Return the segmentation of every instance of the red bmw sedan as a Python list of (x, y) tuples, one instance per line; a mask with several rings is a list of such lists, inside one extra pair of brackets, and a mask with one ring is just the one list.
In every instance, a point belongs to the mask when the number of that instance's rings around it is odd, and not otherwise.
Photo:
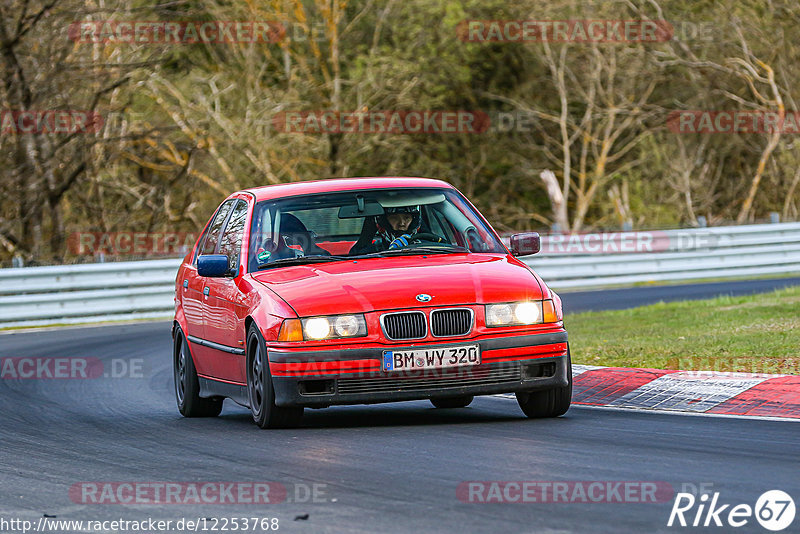
[(571, 402), (572, 373), (560, 298), (518, 257), (539, 251), (538, 233), (512, 235), (509, 250), (474, 206), (448, 182), (422, 178), (353, 178), (282, 184), (245, 190), (229, 195), (210, 219), (192, 251), (185, 256), (176, 279), (173, 358), (175, 390), (179, 412), (188, 417), (219, 415), (225, 397), (249, 408), (256, 424), (263, 428), (293, 426), (300, 421), (304, 408), (428, 399), (438, 408), (457, 408), (469, 405), (475, 396), (514, 392), (522, 410), (529, 417), (556, 417), (566, 412)]

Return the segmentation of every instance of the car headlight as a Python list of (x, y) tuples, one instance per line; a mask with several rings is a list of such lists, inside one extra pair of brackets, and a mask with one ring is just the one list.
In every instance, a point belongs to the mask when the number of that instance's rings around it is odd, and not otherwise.
[(339, 316), (317, 317), (307, 318), (301, 320), (304, 339), (311, 340), (320, 340), (336, 338), (362, 337), (367, 335), (367, 329), (364, 315), (341, 315)]
[(528, 325), (542, 323), (544, 319), (543, 305), (543, 301), (527, 301), (521, 302), (486, 305), (486, 326), (491, 327), (522, 325)]

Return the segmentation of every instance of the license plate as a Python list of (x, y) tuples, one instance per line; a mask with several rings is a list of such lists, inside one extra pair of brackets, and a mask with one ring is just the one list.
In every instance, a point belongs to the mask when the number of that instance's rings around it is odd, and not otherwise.
[(383, 371), (411, 370), (454, 367), (478, 365), (482, 362), (478, 345), (463, 345), (448, 347), (434, 347), (412, 350), (389, 350), (383, 351), (383, 362), (382, 367)]

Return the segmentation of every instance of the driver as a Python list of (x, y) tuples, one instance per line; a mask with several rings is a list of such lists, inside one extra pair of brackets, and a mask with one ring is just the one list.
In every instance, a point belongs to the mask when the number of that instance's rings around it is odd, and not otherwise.
[(386, 207), (383, 214), (365, 219), (361, 236), (351, 249), (349, 254), (366, 254), (385, 251), (406, 246), (413, 240), (413, 236), (418, 232), (421, 222), (420, 207), (418, 206)]
[(396, 249), (407, 246), (412, 239), (413, 235), (417, 233), (421, 224), (420, 208), (417, 204), (416, 206), (388, 207), (384, 209), (384, 214), (376, 217), (375, 222), (377, 227), (376, 238), (373, 242), (378, 250)]
[(383, 214), (366, 219), (359, 239), (350, 250), (351, 255), (367, 254), (402, 248), (414, 243), (420, 243), (424, 241), (431, 241), (435, 243), (443, 242), (442, 238), (426, 232), (420, 232), (421, 222), (421, 210), (419, 205), (410, 205), (412, 206), (385, 207)]

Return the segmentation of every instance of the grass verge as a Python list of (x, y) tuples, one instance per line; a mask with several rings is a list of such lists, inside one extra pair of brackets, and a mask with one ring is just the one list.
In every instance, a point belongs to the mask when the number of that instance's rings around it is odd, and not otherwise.
[(722, 297), (706, 300), (663, 303), (625, 310), (580, 313), (566, 316), (565, 323), (569, 333), (573, 363), (590, 365), (695, 370), (712, 370), (724, 372), (749, 372), (779, 374), (800, 374), (800, 285), (767, 293), (746, 296)]

